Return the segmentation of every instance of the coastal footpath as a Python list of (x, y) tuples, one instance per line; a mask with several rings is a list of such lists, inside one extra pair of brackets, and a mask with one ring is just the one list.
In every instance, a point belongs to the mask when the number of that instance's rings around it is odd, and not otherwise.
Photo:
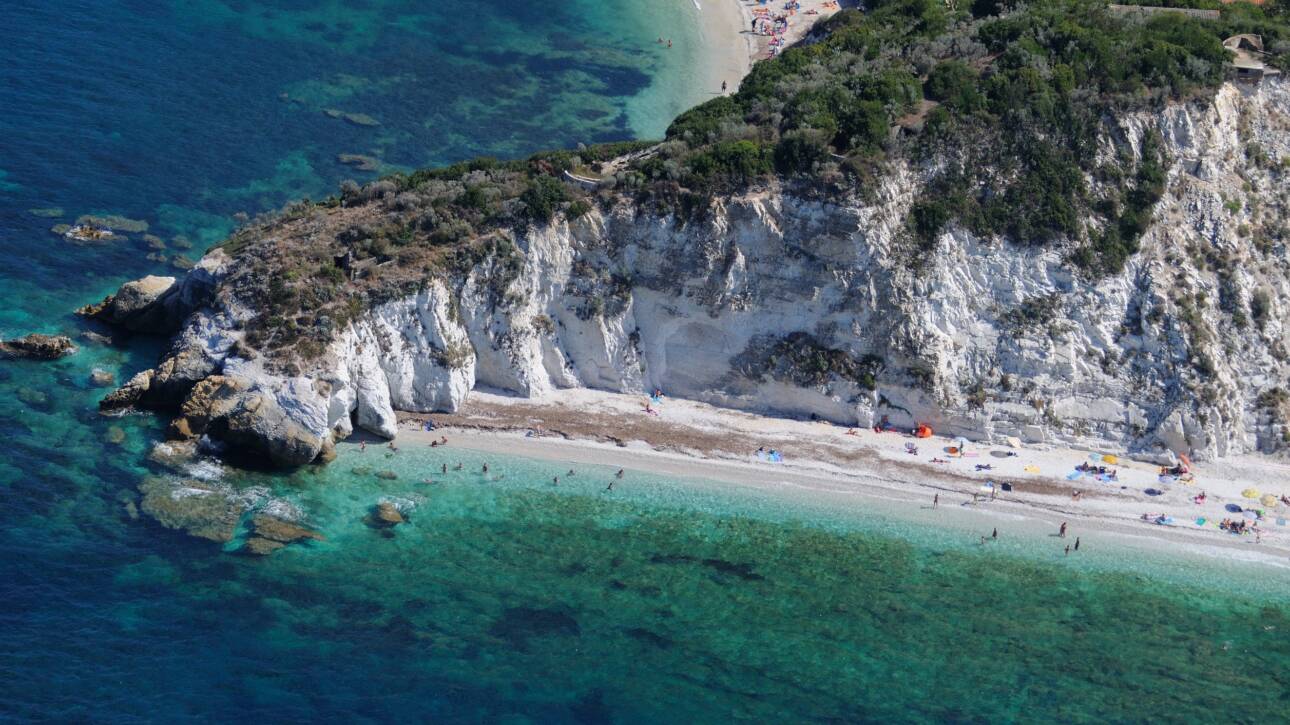
[[(323, 204), (300, 204), (247, 226), (181, 279), (146, 278), (82, 312), (99, 320), (174, 338), (163, 360), (105, 398), (103, 408), (149, 407), (172, 412), (172, 437), (210, 440), (290, 466), (323, 458), (357, 427), (388, 439), (398, 433), (396, 411), (454, 411), (478, 385), (536, 399), (566, 388), (665, 394), (758, 413), (816, 418), (852, 426), (929, 424), (939, 433), (986, 441), (1005, 438), (1122, 451), (1163, 463), (1283, 449), (1290, 402), (1283, 305), (1290, 289), (1284, 242), (1290, 151), (1290, 89), (1281, 81), (1226, 82), (1095, 116), (1098, 124), (1067, 200), (1032, 186), (1044, 165), (998, 153), (1001, 181), (986, 179), (964, 201), (944, 188), (946, 167), (973, 160), (962, 147), (931, 139), (928, 125), (983, 122), (970, 93), (1006, 72), (986, 45), (933, 67), (913, 96), (888, 109), (871, 145), (800, 127), (777, 131), (777, 141), (724, 140), (727, 133), (756, 135), (757, 111), (742, 100), (805, 58), (850, 52), (838, 38), (883, 19), (846, 12), (778, 60), (759, 64), (735, 97), (706, 104), (677, 120), (664, 143), (594, 147), (506, 164), (479, 162), (346, 188)], [(946, 62), (961, 83), (952, 93), (934, 82)], [(998, 217), (991, 203), (1015, 198), (1015, 214)], [(999, 20), (966, 22), (978, 36)], [(736, 116), (751, 125), (743, 131), (722, 123)]]

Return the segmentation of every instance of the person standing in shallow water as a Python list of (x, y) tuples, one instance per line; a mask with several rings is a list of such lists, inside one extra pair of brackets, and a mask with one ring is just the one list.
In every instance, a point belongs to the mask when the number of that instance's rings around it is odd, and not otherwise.
[(992, 532), (992, 539), (997, 541), (998, 537), (998, 533), (997, 528), (994, 528)]
[(1080, 547), (1080, 540), (1078, 536), (1075, 541), (1074, 548), (1075, 551), (1078, 551)]
[(939, 494), (935, 494), (934, 496), (933, 505), (933, 509), (937, 509), (939, 502)]
[(1062, 522), (1059, 529), (1059, 537), (1065, 538), (1067, 530), (1067, 522)]
[(1070, 552), (1071, 548), (1070, 545), (1066, 545), (1065, 548), (1065, 555), (1068, 556)]

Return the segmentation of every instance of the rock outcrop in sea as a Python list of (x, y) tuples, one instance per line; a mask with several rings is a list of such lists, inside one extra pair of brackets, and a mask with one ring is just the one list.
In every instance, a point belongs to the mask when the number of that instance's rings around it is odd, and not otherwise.
[(55, 360), (75, 353), (77, 348), (68, 337), (33, 333), (22, 337), (6, 340), (0, 340), (0, 358), (15, 358), (37, 360)]
[[(1290, 159), (1290, 85), (1268, 81), (1259, 86), (1222, 85), (1213, 98), (1124, 115), (1102, 141), (1106, 156), (1139, 154), (1146, 135), (1159, 135), (1168, 161), (1166, 188), (1137, 252), (1119, 272), (1091, 280), (1073, 272), (1062, 248), (1019, 245), (948, 226), (930, 256), (913, 268), (898, 237), (926, 175), (913, 161), (893, 160), (864, 196), (805, 198), (773, 183), (717, 198), (697, 217), (655, 210), (626, 197), (514, 230), (497, 230), (498, 250), (457, 272), (426, 270), (419, 282), (372, 293), (341, 322), (302, 315), (279, 326), (326, 325), (323, 347), (259, 351), (245, 331), (259, 303), (249, 289), (266, 287), (259, 255), (294, 243), (328, 264), (356, 228), (415, 214), (415, 201), (373, 184), (363, 202), (315, 209), (251, 231), (237, 257), (217, 248), (179, 281), (146, 277), (84, 312), (115, 325), (174, 336), (164, 360), (104, 399), (104, 408), (143, 405), (177, 412), (171, 434), (183, 438), (205, 435), (292, 466), (310, 462), (357, 427), (388, 438), (397, 434), (395, 411), (455, 411), (478, 385), (536, 398), (563, 388), (585, 387), (630, 393), (652, 390), (760, 413), (817, 417), (847, 425), (930, 423), (939, 432), (986, 440), (1003, 436), (1136, 452), (1165, 459), (1184, 451), (1203, 458), (1282, 449), (1290, 437), (1290, 368), (1283, 301), (1290, 298), (1285, 241), (1253, 244), (1242, 235), (1288, 215), (1290, 188), (1279, 165), (1252, 162), (1248, 149), (1257, 146), (1264, 158)], [(332, 271), (359, 279), (367, 270)]]

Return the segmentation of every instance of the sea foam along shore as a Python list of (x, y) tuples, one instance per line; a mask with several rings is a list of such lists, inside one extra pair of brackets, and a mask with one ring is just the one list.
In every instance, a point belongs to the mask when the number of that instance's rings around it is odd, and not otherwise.
[[(1062, 521), (1070, 522), (1071, 535), (1096, 532), (1172, 550), (1290, 567), (1290, 527), (1276, 524), (1290, 514), (1288, 506), (1266, 507), (1241, 495), (1243, 490), (1286, 477), (1288, 467), (1250, 457), (1196, 465), (1196, 483), (1163, 485), (1153, 464), (1122, 459), (1110, 467), (1118, 471), (1117, 483), (1101, 483), (1088, 476), (1067, 480), (1075, 465), (1091, 461), (1091, 452), (1041, 445), (1016, 448), (969, 443), (967, 458), (945, 452), (958, 442), (942, 438), (918, 439), (892, 432), (854, 431), (827, 423), (764, 417), (686, 400), (665, 399), (651, 406), (658, 415), (644, 413), (644, 397), (574, 388), (539, 400), (522, 399), (476, 390), (459, 413), (448, 415), (403, 415), (399, 443), (422, 447), (445, 435), (453, 445), (481, 451), (582, 464), (594, 464), (686, 478), (702, 478), (789, 495), (839, 502), (881, 499), (918, 512), (939, 495), (941, 506), (978, 514), (982, 533), (988, 533), (1002, 519), (1025, 519), (1055, 532)], [(1260, 544), (1252, 533), (1240, 537), (1218, 529), (1217, 521), (1243, 516), (1225, 509), (1230, 505), (1263, 509)], [(754, 452), (761, 446), (783, 453), (783, 463), (760, 461)], [(1143, 514), (1171, 515), (1173, 524), (1161, 525), (1141, 520)], [(421, 430), (426, 417), (436, 424), (433, 433)], [(982, 487), (988, 481), (996, 484), (994, 497)], [(1192, 501), (1203, 490), (1208, 496), (1202, 505)], [(907, 453), (906, 443), (915, 443), (918, 454)], [(1283, 494), (1275, 485), (1264, 493)]]

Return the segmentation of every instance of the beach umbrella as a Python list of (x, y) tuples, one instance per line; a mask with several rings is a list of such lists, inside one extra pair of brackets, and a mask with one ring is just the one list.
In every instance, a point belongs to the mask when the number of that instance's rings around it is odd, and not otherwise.
[(1242, 496), (1248, 499), (1257, 499), (1261, 496), (1258, 490), (1253, 488), (1248, 488), (1241, 492)]
[(1268, 494), (1264, 494), (1260, 500), (1263, 505), (1271, 508), (1277, 506), (1278, 500), (1276, 496), (1270, 493)]

